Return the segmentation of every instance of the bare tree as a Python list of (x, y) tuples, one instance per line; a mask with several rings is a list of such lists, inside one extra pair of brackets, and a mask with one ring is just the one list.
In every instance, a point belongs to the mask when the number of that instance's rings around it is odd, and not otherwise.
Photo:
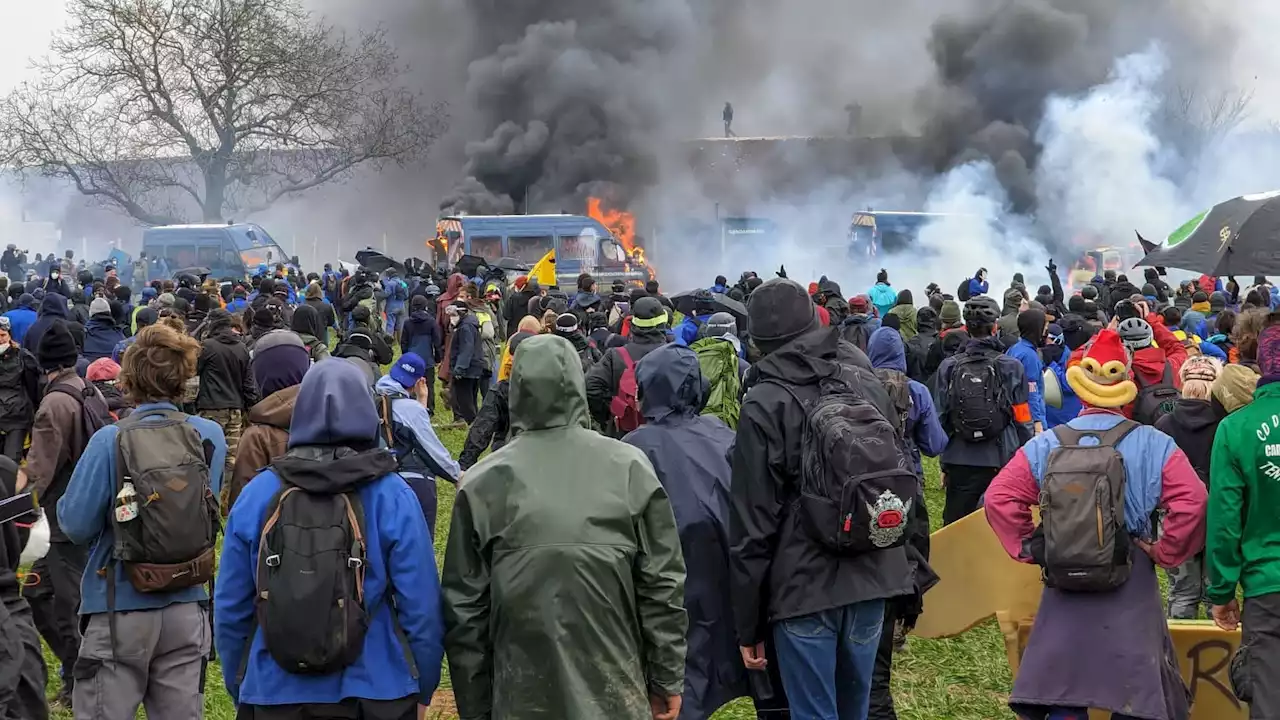
[(195, 215), (208, 222), (220, 221), (228, 214), (253, 214), (284, 198), (328, 182), (346, 180), (357, 166), (403, 163), (421, 156), (447, 127), (446, 110), (399, 86), (405, 71), (382, 30), (349, 35), (306, 13), (297, 0), (70, 0), (70, 24), (53, 40), (50, 58), (35, 63), (40, 76), (0, 101), (0, 137), (10, 166), (68, 180), (81, 192), (146, 224), (168, 224)]
[(1160, 119), (1165, 134), (1173, 140), (1182, 150), (1201, 150), (1231, 134), (1248, 118), (1253, 92), (1231, 87), (1208, 92), (1194, 84), (1174, 82), (1164, 88)]

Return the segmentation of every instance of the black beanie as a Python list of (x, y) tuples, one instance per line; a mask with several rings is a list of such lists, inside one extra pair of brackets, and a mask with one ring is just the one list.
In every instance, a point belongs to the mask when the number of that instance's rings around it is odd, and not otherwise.
[(897, 315), (892, 313), (885, 316), (882, 321), (882, 327), (887, 327), (901, 331), (901, 318)]
[(774, 278), (764, 283), (751, 294), (748, 304), (749, 332), (758, 345), (762, 343), (778, 347), (820, 326), (812, 300), (804, 288), (794, 281), (784, 278)]
[(61, 320), (56, 320), (48, 329), (41, 339), (38, 351), (38, 358), (41, 368), (46, 372), (75, 367), (78, 355), (76, 343), (66, 323)]

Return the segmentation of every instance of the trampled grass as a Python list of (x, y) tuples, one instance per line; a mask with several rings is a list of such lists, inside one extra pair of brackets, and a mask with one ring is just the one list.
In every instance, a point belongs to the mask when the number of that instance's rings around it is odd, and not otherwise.
[[(1003, 640), (992, 621), (954, 639), (938, 640), (909, 639), (906, 648), (894, 658), (893, 687), (897, 713), (902, 720), (988, 720), (1013, 717), (1005, 705), (1011, 684), (1010, 674), (1004, 657)], [(235, 717), (235, 709), (223, 686), (220, 665), (215, 662), (210, 667), (205, 694), (205, 717), (211, 720), (230, 720)], [(455, 492), (451, 483), (439, 482), (438, 523), (435, 542), (437, 566), (441, 562), (449, 529)], [(943, 501), (937, 464), (926, 460), (926, 498), (935, 529), (940, 525)], [(747, 720), (756, 718), (751, 702), (744, 699), (730, 704), (716, 714), (712, 720)], [(456, 457), (465, 442), (465, 429), (445, 426), (436, 428), (440, 438)], [(57, 661), (45, 648), (50, 672), (48, 694), (52, 699), (59, 685)], [(450, 686), (446, 666), (437, 702), (444, 700)], [(51, 717), (57, 720), (71, 720), (72, 713), (55, 707)], [(457, 716), (435, 711), (428, 713), (429, 720), (452, 720)], [(452, 418), (442, 403), (438, 418), (442, 425)]]

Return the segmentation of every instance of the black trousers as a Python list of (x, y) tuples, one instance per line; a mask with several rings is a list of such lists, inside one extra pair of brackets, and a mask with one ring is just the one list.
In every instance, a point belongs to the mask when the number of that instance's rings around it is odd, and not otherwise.
[[(3, 441), (0, 445), (0, 453), (8, 457), (17, 463), (21, 463), (23, 454), (23, 448), (27, 433), (26, 429), (25, 430), (9, 431), (0, 432), (3, 437)], [(11, 495), (14, 488), (9, 488)]]
[(239, 705), (236, 720), (417, 720), (417, 697), (409, 697), (396, 700), (384, 701), (349, 698), (337, 703), (316, 703), (268, 706)]
[(47, 671), (41, 650), (40, 638), (34, 626), (31, 610), (26, 600), (16, 597), (0, 604), (0, 720), (48, 720), (48, 708), (45, 695)]
[(477, 399), (479, 389), (480, 379), (458, 377), (456, 373), (450, 380), (450, 391), (453, 413), (456, 419), (470, 424), (474, 422), (478, 414)]
[(981, 507), (984, 494), (1000, 468), (959, 465), (943, 465), (942, 470), (946, 475), (945, 505), (943, 515), (943, 526), (948, 525), (963, 518)]
[(868, 720), (897, 720), (890, 684), (893, 655), (894, 629), (897, 615), (895, 602), (891, 599), (885, 603), (884, 622), (873, 670)]
[(1241, 620), (1242, 634), (1242, 645), (1248, 646), (1247, 660), (1243, 669), (1252, 694), (1252, 700), (1249, 705), (1250, 718), (1256, 720), (1271, 720), (1280, 716), (1280, 685), (1275, 681), (1280, 675), (1280, 593), (1272, 593), (1244, 599)]
[(65, 541), (51, 541), (47, 555), (32, 566), (32, 573), (38, 577), (35, 583), (24, 587), (23, 592), (31, 606), (36, 627), (62, 665), (61, 672), (66, 688), (73, 684), (71, 671), (78, 657), (81, 638), (79, 627), (80, 583), (87, 562), (88, 548)]
[(424, 377), (427, 383), (428, 397), (427, 409), (430, 415), (434, 415), (436, 410), (436, 369), (434, 366), (425, 370)]

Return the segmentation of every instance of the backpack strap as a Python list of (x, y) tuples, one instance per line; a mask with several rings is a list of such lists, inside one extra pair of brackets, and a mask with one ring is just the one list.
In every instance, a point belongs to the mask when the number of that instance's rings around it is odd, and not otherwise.
[(629, 352), (625, 346), (618, 348), (619, 353), (623, 360), (625, 369), (634, 372), (635, 368), (635, 364)]
[(1052, 431), (1062, 447), (1079, 446), (1082, 439), (1086, 437), (1093, 437), (1098, 439), (1100, 446), (1116, 447), (1129, 434), (1140, 427), (1140, 423), (1125, 419), (1121, 419), (1121, 421), (1111, 428), (1104, 431), (1098, 430), (1084, 430), (1073, 428), (1065, 424), (1055, 427)]

